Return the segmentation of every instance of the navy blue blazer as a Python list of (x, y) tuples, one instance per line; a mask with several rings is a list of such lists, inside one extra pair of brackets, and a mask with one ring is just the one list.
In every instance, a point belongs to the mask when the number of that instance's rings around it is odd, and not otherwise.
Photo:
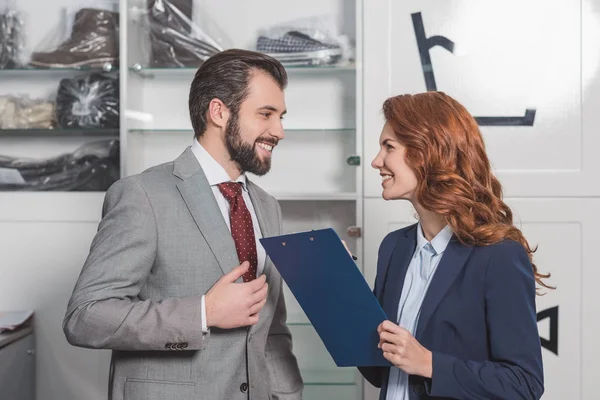
[[(535, 302), (535, 282), (532, 267), (525, 250), (520, 243), (508, 240), (490, 246), (470, 247), (462, 244), (453, 236), (441, 259), (424, 299), (414, 338), (433, 353), (433, 373), (431, 379), (410, 375), (409, 380), (410, 400), (435, 398), (466, 399), (539, 399), (544, 391), (541, 346), (537, 325)], [(388, 234), (380, 245), (374, 293), (388, 316), (395, 323), (406, 271), (416, 248), (416, 224)], [(382, 388), (380, 399), (385, 400), (390, 367), (359, 368), (365, 378), (375, 386)]]

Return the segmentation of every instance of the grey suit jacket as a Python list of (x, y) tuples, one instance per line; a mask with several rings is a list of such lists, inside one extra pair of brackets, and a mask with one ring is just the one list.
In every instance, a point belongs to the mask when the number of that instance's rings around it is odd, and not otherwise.
[[(209, 334), (202, 334), (201, 298), (221, 276), (239, 265), (234, 243), (203, 171), (188, 147), (175, 161), (154, 167), (140, 174), (121, 179), (111, 186), (106, 195), (101, 222), (67, 308), (63, 326), (68, 341), (75, 346), (112, 350), (110, 377), (110, 397), (115, 400), (162, 400), (271, 399), (292, 400), (301, 399), (303, 385), (296, 359), (292, 352), (291, 334), (285, 323), (286, 314), (281, 277), (268, 258), (264, 269), (269, 287), (268, 299), (255, 326), (230, 330), (211, 329)], [(281, 233), (281, 210), (276, 200), (248, 180), (248, 189), (264, 237)]]

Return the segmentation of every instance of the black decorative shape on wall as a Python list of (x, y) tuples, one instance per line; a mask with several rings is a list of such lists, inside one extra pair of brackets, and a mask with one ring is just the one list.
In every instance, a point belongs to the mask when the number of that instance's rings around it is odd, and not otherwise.
[(526, 109), (525, 116), (503, 117), (475, 117), (477, 123), (481, 126), (533, 126), (535, 117), (536, 111), (535, 109)]
[[(421, 12), (411, 14), (414, 30), (416, 38), (427, 91), (437, 91), (437, 86), (430, 54), (431, 48), (438, 46), (442, 47), (453, 54), (455, 43), (446, 37), (437, 35), (427, 38), (425, 31)], [(535, 118), (536, 109), (527, 109), (524, 116), (475, 117), (479, 126), (533, 126)]]
[(543, 347), (552, 352), (558, 356), (558, 326), (559, 328), (558, 319), (558, 306), (556, 306), (551, 308), (543, 310), (537, 313), (537, 320), (538, 322), (547, 318), (551, 319), (550, 320), (550, 335), (549, 339), (547, 339), (540, 337), (542, 346)]
[(437, 91), (437, 87), (434, 74), (433, 67), (430, 55), (430, 49), (436, 46), (441, 46), (452, 54), (454, 50), (454, 42), (442, 36), (433, 36), (427, 39), (421, 14), (420, 12), (411, 14), (414, 29), (420, 55), (421, 63), (426, 85), (427, 91)]

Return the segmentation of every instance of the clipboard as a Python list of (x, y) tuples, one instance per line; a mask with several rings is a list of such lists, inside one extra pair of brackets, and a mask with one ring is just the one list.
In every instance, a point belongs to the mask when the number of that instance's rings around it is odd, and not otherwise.
[(332, 228), (323, 229), (258, 239), (314, 327), (338, 367), (357, 366), (391, 366), (390, 362), (383, 357), (381, 350), (377, 348), (379, 337), (377, 330), (378, 325), (388, 318), (336, 232)]

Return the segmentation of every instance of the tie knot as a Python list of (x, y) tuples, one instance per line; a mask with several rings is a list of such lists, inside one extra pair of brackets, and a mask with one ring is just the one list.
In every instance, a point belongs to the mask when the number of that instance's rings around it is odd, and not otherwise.
[(242, 182), (224, 182), (224, 183), (217, 184), (221, 192), (226, 199), (230, 201), (241, 195), (242, 191)]
[(430, 254), (431, 256), (435, 256), (437, 253), (429, 241), (428, 244), (427, 242), (423, 248), (423, 250)]

